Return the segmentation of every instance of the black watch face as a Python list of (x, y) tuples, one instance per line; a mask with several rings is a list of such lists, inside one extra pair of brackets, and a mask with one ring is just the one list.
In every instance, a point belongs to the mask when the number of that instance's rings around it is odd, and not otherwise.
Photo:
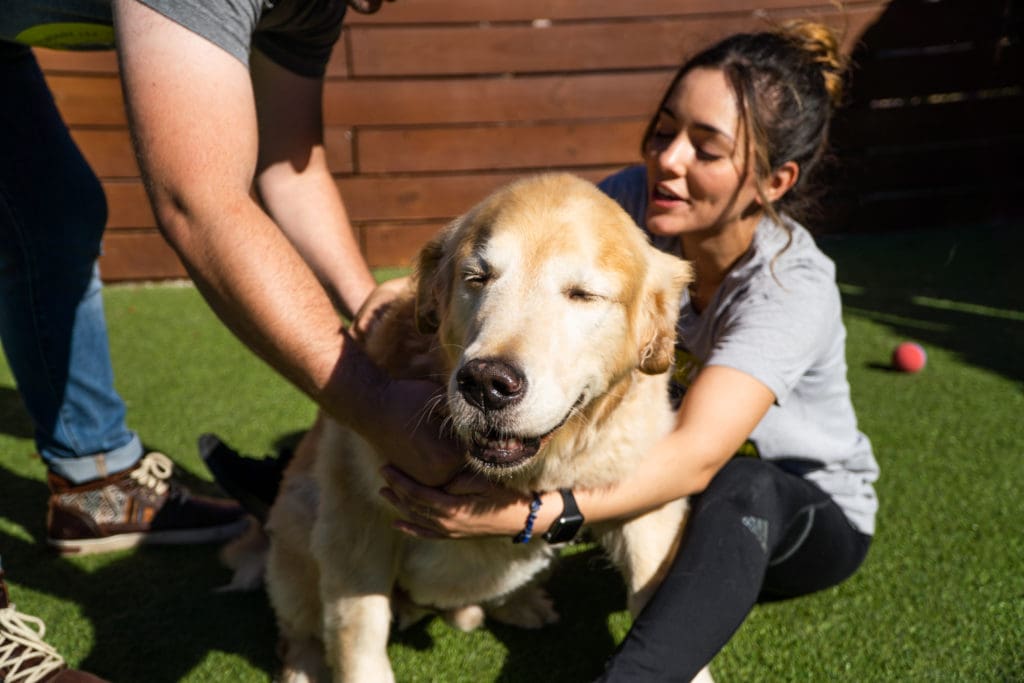
[(558, 519), (549, 531), (545, 536), (546, 540), (553, 543), (565, 542), (573, 539), (581, 526), (583, 521), (582, 516), (576, 515), (571, 517)]

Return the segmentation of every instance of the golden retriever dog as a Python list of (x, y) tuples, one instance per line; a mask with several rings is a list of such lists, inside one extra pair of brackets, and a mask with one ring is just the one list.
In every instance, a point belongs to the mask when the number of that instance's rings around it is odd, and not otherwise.
[[(680, 293), (691, 277), (687, 263), (653, 248), (623, 210), (591, 184), (568, 174), (547, 174), (523, 179), (500, 189), (449, 226), (423, 250), (409, 287), (371, 328), (364, 343), (371, 357), (394, 377), (446, 381), (445, 409), (450, 427), (467, 448), (467, 467), (518, 492), (609, 486), (625, 475), (674, 424), (666, 392)], [(488, 618), (534, 628), (557, 619), (549, 597), (536, 584), (558, 553), (538, 535), (529, 543), (515, 544), (507, 538), (424, 541), (393, 530), (395, 511), (378, 493), (384, 484), (378, 470), (390, 460), (350, 429), (322, 416), (289, 466), (267, 524), (270, 540), (266, 582), (283, 640), (284, 681), (394, 681), (386, 650), (393, 616), (406, 610), (433, 610), (467, 631)], [(592, 533), (624, 575), (634, 615), (649, 597), (677, 549), (687, 505), (680, 500), (628, 521), (591, 525)]]

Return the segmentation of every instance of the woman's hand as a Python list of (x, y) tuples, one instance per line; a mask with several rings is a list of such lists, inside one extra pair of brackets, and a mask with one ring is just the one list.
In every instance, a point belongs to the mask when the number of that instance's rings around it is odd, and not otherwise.
[(356, 315), (349, 329), (351, 335), (357, 340), (363, 343), (370, 331), (383, 317), (385, 313), (397, 297), (410, 286), (410, 276), (405, 276), (382, 282), (367, 296)]
[(480, 474), (468, 472), (458, 475), (443, 489), (424, 486), (394, 466), (389, 465), (380, 470), (388, 485), (379, 493), (394, 506), (401, 518), (394, 523), (395, 528), (410, 535), (422, 538), (449, 539), (489, 536), (504, 536), (510, 539), (522, 530), (529, 512), (531, 498), (492, 483)]

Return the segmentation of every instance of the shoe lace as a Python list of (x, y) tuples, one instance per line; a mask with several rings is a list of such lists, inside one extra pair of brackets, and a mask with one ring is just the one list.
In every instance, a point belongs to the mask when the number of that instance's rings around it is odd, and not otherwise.
[(14, 605), (0, 609), (0, 675), (5, 683), (37, 683), (65, 666), (63, 658), (49, 645), (42, 640), (45, 635), (45, 624), (41, 619), (16, 612)]
[(167, 481), (171, 477), (173, 470), (173, 462), (164, 454), (157, 452), (151, 452), (144, 457), (136, 468), (130, 473), (130, 477), (141, 485), (155, 490), (158, 495), (162, 495), (167, 492), (169, 485)]

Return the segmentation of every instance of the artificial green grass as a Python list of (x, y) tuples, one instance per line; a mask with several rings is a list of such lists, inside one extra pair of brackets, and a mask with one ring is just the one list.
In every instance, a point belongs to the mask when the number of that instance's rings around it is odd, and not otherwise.
[[(711, 667), (718, 681), (1024, 681), (1024, 499), (1017, 490), (1024, 482), (1024, 361), (1024, 276), (1015, 261), (1024, 249), (1021, 225), (826, 239), (822, 246), (836, 259), (846, 307), (849, 375), (862, 430), (871, 437), (881, 466), (879, 532), (864, 567), (844, 585), (805, 598), (758, 607)], [(119, 683), (189, 681), (266, 682), (275, 672), (275, 626), (264, 595), (213, 593), (228, 577), (212, 548), (150, 548), (96, 557), (59, 559), (43, 543), (46, 492), (43, 465), (32, 457), (31, 430), (5, 365), (0, 364), (0, 551), (17, 608), (47, 620), (48, 639), (73, 663)], [(201, 489), (212, 490), (194, 443), (200, 433), (212, 430), (246, 453), (262, 455), (291, 440), (309, 424), (315, 412), (310, 402), (268, 370), (228, 334), (191, 287), (109, 287), (106, 300), (118, 386), (128, 405), (130, 425), (152, 446), (168, 452)], [(548, 584), (562, 614), (561, 623), (534, 633), (494, 624), (471, 634), (455, 632), (438, 619), (428, 620), (394, 637), (390, 652), (399, 681), (571, 682), (592, 680), (629, 626), (621, 583), (596, 549), (582, 546), (565, 558)], [(921, 342), (929, 353), (927, 368), (915, 376), (888, 370), (890, 349), (902, 338)]]

